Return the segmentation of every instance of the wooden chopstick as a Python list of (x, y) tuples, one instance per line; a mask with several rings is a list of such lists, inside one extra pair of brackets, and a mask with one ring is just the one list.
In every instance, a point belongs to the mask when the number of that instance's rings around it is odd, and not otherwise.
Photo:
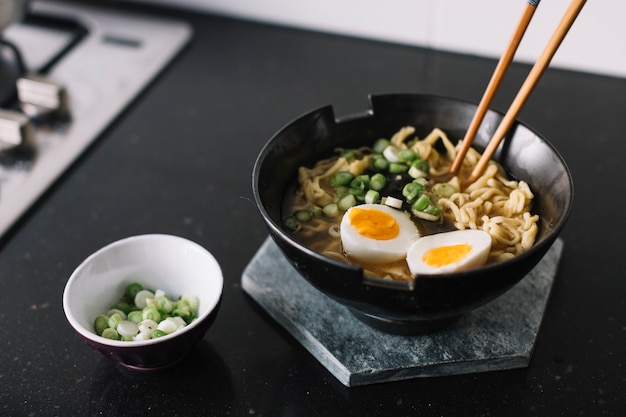
[(491, 79), (485, 91), (463, 140), (462, 144), (453, 162), (449, 171), (451, 175), (456, 175), (462, 164), (464, 158), (471, 145), (476, 134), (508, 68), (512, 60), (524, 34), (533, 16), (537, 6), (540, 0), (527, 0), (527, 4), (523, 11), (522, 15), (510, 40), (494, 71)]
[(573, 0), (566, 11), (562, 19), (539, 58), (533, 66), (530, 72), (511, 105), (505, 114), (501, 122), (470, 176), (468, 181), (473, 182), (481, 176), (498, 146), (514, 122), (519, 112), (525, 103), (528, 97), (544, 72), (562, 41), (587, 0)]

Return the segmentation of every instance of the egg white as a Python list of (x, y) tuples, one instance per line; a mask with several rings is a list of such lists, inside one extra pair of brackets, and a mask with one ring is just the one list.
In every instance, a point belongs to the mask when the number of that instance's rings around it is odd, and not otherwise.
[[(405, 258), (408, 249), (420, 236), (418, 229), (406, 212), (387, 206), (379, 204), (363, 204), (351, 208), (344, 214), (340, 226), (340, 232), (343, 251), (348, 257), (352, 257), (363, 262), (378, 263), (384, 263), (396, 261)], [(358, 232), (350, 222), (349, 217), (349, 213), (356, 207), (363, 209), (376, 210), (391, 215), (399, 226), (399, 233), (396, 237), (386, 240), (379, 240), (364, 236)]]
[[(407, 253), (406, 259), (410, 270), (413, 275), (447, 273), (469, 269), (481, 266), (485, 264), (491, 249), (492, 239), (488, 233), (481, 230), (459, 230), (455, 231), (440, 233), (423, 237), (411, 245)], [(468, 244), (471, 248), (470, 252), (461, 260), (439, 267), (434, 267), (425, 263), (422, 258), (428, 251), (439, 247), (456, 245), (459, 244)]]

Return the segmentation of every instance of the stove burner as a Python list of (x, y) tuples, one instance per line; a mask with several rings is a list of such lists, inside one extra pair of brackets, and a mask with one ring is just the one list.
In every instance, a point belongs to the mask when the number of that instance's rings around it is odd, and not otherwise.
[[(21, 22), (5, 28), (0, 46), (1, 62), (0, 131), (0, 157), (0, 237), (56, 179), (98, 136), (175, 56), (191, 37), (191, 28), (184, 22), (142, 15), (83, 4), (47, 0), (31, 2), (28, 15)], [(10, 79), (10, 87), (4, 87), (5, 79)]]

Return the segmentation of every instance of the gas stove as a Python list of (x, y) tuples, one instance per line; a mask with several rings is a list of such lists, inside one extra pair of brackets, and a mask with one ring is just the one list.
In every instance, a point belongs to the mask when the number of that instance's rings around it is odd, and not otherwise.
[[(192, 37), (192, 30), (186, 22), (136, 14), (85, 4), (51, 1), (35, 1), (29, 5), (28, 12), (23, 20), (10, 26), (1, 33), (0, 70), (3, 58), (15, 61), (21, 69), (19, 75), (0, 97), (0, 237), (4, 234), (20, 217), (80, 155), (174, 57)], [(7, 79), (8, 69), (0, 79), (0, 83)]]

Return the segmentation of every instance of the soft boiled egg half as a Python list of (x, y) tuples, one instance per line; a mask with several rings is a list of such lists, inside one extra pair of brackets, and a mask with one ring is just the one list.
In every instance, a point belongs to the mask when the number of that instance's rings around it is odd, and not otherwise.
[(363, 262), (376, 263), (384, 263), (396, 261), (405, 258), (408, 249), (420, 236), (417, 228), (406, 212), (382, 204), (364, 204), (355, 206), (347, 210), (342, 219), (340, 226), (340, 232), (343, 250), (348, 257), (352, 257)]
[(436, 274), (447, 273), (470, 269), (484, 265), (491, 249), (492, 239), (487, 232), (480, 230), (458, 230), (456, 231), (440, 233), (423, 237), (414, 243), (408, 250), (406, 259), (409, 269), (414, 276), (421, 274)]

